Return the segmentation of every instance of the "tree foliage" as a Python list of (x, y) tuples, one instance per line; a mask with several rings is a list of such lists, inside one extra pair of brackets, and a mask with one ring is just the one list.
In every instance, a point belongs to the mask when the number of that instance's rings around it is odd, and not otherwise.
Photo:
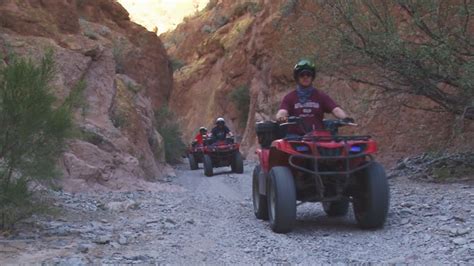
[(393, 94), (403, 93), (428, 97), (440, 107), (432, 110), (462, 114), (465, 108), (474, 105), (474, 24), (472, 17), (474, 10), (474, 3), (469, 0), (362, 0), (356, 1), (334, 0), (322, 0), (321, 13), (316, 14), (328, 39), (323, 64), (326, 71), (337, 74), (356, 82), (367, 84)]
[(49, 182), (60, 174), (56, 170), (57, 159), (64, 146), (64, 141), (67, 136), (72, 125), (72, 114), (71, 110), (74, 106), (74, 98), (78, 96), (79, 88), (75, 88), (69, 97), (62, 104), (58, 105), (50, 84), (54, 76), (55, 70), (52, 52), (48, 52), (38, 64), (31, 60), (12, 56), (8, 65), (0, 68), (0, 228), (9, 226), (17, 220), (26, 216), (36, 208), (31, 205), (31, 198), (30, 185), (39, 183), (50, 186)]

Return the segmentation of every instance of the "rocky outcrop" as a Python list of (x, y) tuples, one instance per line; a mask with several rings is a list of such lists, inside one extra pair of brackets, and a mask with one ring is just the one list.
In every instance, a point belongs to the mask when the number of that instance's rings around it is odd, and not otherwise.
[[(175, 83), (170, 100), (171, 108), (183, 118), (185, 127), (185, 136), (190, 138), (197, 128), (202, 125), (211, 125), (216, 116), (226, 116), (232, 128), (242, 136), (245, 152), (251, 155), (256, 146), (254, 130), (255, 121), (273, 118), (283, 95), (293, 88), (292, 67), (299, 58), (311, 56), (318, 43), (313, 41), (310, 46), (303, 38), (307, 35), (314, 34), (313, 29), (318, 26), (308, 11), (314, 11), (319, 8), (315, 1), (284, 1), (280, 0), (232, 1), (215, 0), (210, 2), (207, 8), (198, 14), (189, 18), (172, 32), (160, 35), (173, 62), (181, 62), (184, 66), (174, 73)], [(380, 142), (380, 153), (386, 161), (391, 162), (406, 155), (424, 151), (448, 148), (456, 150), (471, 149), (474, 145), (474, 123), (448, 114), (432, 113), (405, 107), (403, 103), (414, 106), (431, 106), (431, 102), (425, 98), (409, 96), (386, 97), (370, 87), (359, 84), (345, 82), (338, 79), (320, 74), (315, 82), (316, 86), (329, 94), (363, 126), (356, 130), (363, 134), (372, 134)], [(241, 86), (248, 86), (251, 98), (247, 121), (243, 121), (239, 112), (241, 107), (231, 101), (229, 95)]]
[(86, 83), (81, 106), (77, 108), (75, 115), (77, 137), (69, 141), (68, 147), (60, 163), (65, 172), (64, 184), (66, 189), (78, 190), (97, 183), (109, 188), (119, 189), (125, 186), (132, 186), (137, 179), (155, 180), (173, 173), (165, 163), (162, 139), (155, 129), (154, 122), (154, 110), (168, 101), (172, 86), (172, 79), (170, 66), (166, 52), (159, 38), (153, 33), (130, 21), (126, 10), (112, 0), (70, 0), (48, 1), (33, 0), (23, 1), (5, 0), (0, 2), (0, 53), (8, 64), (8, 54), (12, 53), (37, 59), (50, 49), (54, 52), (57, 73), (54, 81), (57, 95), (60, 100), (65, 99), (82, 79)]

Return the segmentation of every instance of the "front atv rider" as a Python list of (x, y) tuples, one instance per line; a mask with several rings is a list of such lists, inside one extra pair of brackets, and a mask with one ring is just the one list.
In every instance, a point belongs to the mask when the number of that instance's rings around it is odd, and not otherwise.
[(192, 143), (192, 145), (193, 147), (197, 145), (204, 145), (205, 142), (208, 138), (208, 132), (207, 128), (203, 127), (200, 127), (199, 132), (195, 137)]
[[(279, 110), (276, 115), (277, 121), (283, 123), (287, 121), (289, 116), (301, 117), (303, 124), (306, 131), (316, 130), (320, 130), (324, 129), (323, 120), (325, 113), (331, 113), (338, 118), (343, 120), (345, 122), (354, 122), (328, 95), (312, 86), (314, 80), (316, 75), (316, 71), (314, 63), (309, 60), (305, 59), (301, 60), (295, 65), (293, 70), (294, 78), (297, 84), (296, 89), (287, 94), (282, 101)], [(288, 134), (304, 135), (305, 133), (301, 127), (293, 126), (288, 128)]]
[(211, 134), (212, 142), (214, 143), (218, 141), (225, 141), (228, 137), (232, 137), (233, 136), (229, 128), (225, 125), (225, 121), (224, 118), (220, 117), (218, 119), (217, 117), (215, 124), (217, 125), (212, 129)]

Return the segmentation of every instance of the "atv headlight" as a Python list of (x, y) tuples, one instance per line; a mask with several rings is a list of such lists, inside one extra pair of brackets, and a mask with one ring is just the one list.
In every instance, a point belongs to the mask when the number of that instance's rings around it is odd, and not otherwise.
[(353, 152), (357, 153), (362, 151), (362, 147), (358, 146), (352, 146), (350, 150), (350, 152)]
[(292, 146), (295, 151), (302, 153), (307, 153), (311, 151), (310, 147), (308, 145), (300, 144), (293, 144)]
[(309, 151), (309, 147), (308, 147), (304, 145), (302, 146), (296, 146), (295, 149), (296, 151), (301, 152), (305, 152)]
[(366, 145), (364, 144), (358, 144), (351, 146), (349, 152), (353, 154), (355, 154), (360, 153), (365, 151), (366, 147)]

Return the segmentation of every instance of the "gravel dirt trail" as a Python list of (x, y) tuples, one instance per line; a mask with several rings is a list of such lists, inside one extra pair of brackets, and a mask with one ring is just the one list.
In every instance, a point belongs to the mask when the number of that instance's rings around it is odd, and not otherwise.
[(177, 177), (166, 183), (150, 184), (150, 191), (117, 192), (81, 194), (54, 193), (62, 213), (57, 217), (35, 217), (22, 224), (17, 233), (10, 236), (0, 236), (0, 265), (22, 263), (48, 263), (70, 265), (94, 263), (113, 264), (120, 263), (221, 264), (280, 263), (303, 264), (377, 262), (399, 263), (441, 264), (450, 263), (474, 264), (474, 190), (472, 184), (465, 183), (451, 184), (438, 184), (412, 181), (403, 176), (390, 180), (391, 194), (391, 208), (385, 228), (372, 231), (361, 230), (356, 225), (352, 212), (347, 217), (339, 218), (328, 218), (319, 204), (306, 204), (298, 208), (297, 224), (294, 231), (285, 235), (273, 233), (266, 222), (258, 220), (253, 216), (251, 196), (251, 175), (254, 163), (245, 164), (245, 174), (229, 173), (227, 168), (218, 169), (214, 177), (204, 177), (202, 169), (190, 172), (185, 164), (177, 167)]

